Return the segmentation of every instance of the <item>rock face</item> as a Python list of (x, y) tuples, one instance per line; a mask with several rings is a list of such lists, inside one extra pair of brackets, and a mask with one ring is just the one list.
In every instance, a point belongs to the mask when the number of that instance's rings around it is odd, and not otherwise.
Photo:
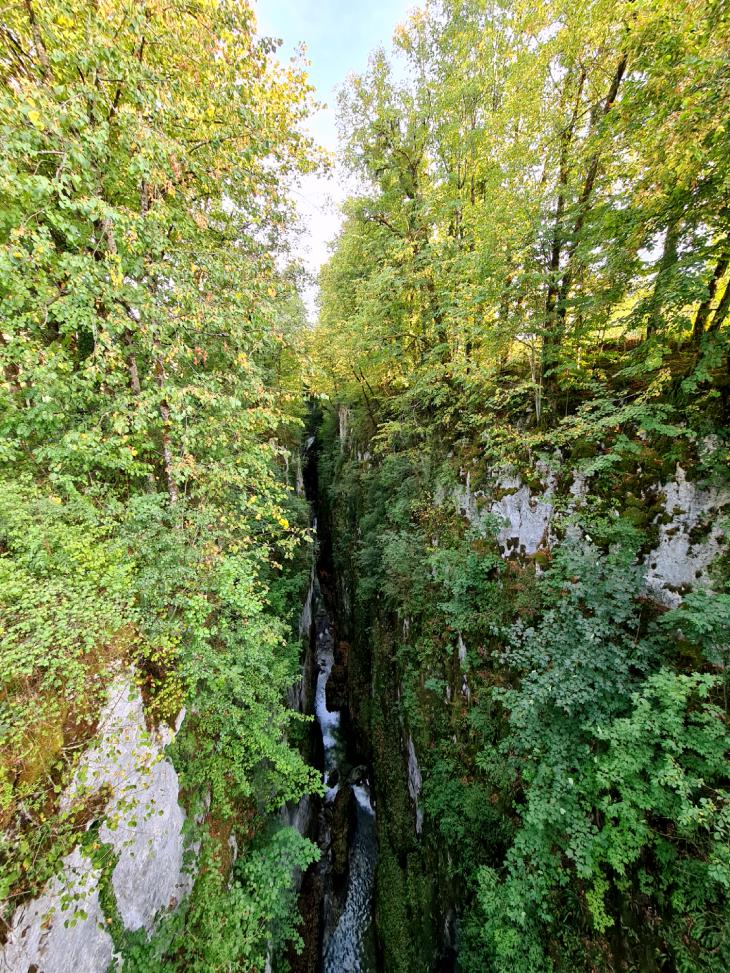
[(317, 584), (313, 565), (312, 567), (308, 591), (299, 620), (299, 633), (307, 647), (302, 660), (300, 670), (300, 676), (289, 689), (287, 699), (289, 707), (299, 713), (310, 713), (313, 701), (314, 665), (314, 654), (311, 644), (311, 633), (314, 622), (313, 607)]
[(505, 522), (498, 535), (498, 540), (503, 551), (507, 555), (513, 552), (528, 555), (535, 554), (544, 544), (553, 513), (553, 506), (550, 500), (553, 491), (549, 485), (543, 495), (533, 496), (529, 488), (521, 483), (519, 478), (501, 480), (499, 484), (500, 490), (506, 491), (500, 499), (493, 502), (490, 509), (491, 514)]
[[(687, 479), (685, 471), (678, 464), (674, 479), (652, 489), (664, 497), (664, 510), (660, 518), (658, 545), (645, 559), (645, 582), (648, 593), (664, 606), (675, 607), (681, 602), (682, 595), (693, 588), (707, 588), (710, 582), (709, 569), (713, 561), (727, 548), (728, 538), (721, 522), (721, 514), (730, 507), (730, 492), (700, 487)], [(495, 480), (491, 491), (472, 490), (468, 474), (465, 485), (454, 489), (453, 499), (458, 511), (485, 534), (491, 529), (490, 521), (498, 523), (497, 539), (504, 557), (515, 555), (529, 556), (556, 542), (550, 531), (554, 511), (555, 483), (549, 471), (541, 469), (545, 490), (535, 494), (517, 477), (502, 477)], [(589, 483), (583, 474), (574, 473), (569, 492), (573, 509), (585, 499), (589, 491)], [(568, 531), (575, 536), (575, 526)]]
[(349, 859), (350, 839), (355, 826), (356, 811), (354, 794), (350, 785), (339, 788), (332, 804), (330, 827), (331, 840), (330, 851), (330, 858), (332, 882), (336, 895), (340, 897), (346, 892), (349, 867)]
[(512, 554), (533, 555), (545, 544), (554, 509), (551, 501), (553, 493), (552, 479), (548, 476), (545, 493), (535, 494), (517, 477), (504, 476), (497, 480), (495, 487), (499, 498), (480, 506), (479, 501), (487, 498), (485, 492), (480, 490), (472, 491), (468, 475), (466, 485), (455, 492), (455, 500), (460, 511), (470, 522), (483, 529), (488, 519), (496, 520), (499, 526), (497, 537), (504, 556)]
[[(130, 672), (122, 672), (112, 681), (107, 704), (101, 714), (97, 742), (82, 758), (73, 783), (61, 801), (68, 808), (78, 800), (100, 792), (109, 793), (97, 839), (108, 848), (107, 861), (115, 861), (111, 876), (111, 887), (121, 921), (127, 930), (151, 930), (160, 911), (174, 908), (189, 891), (194, 877), (183, 869), (185, 814), (178, 802), (179, 790), (177, 772), (163, 754), (174, 733), (168, 728), (149, 732), (145, 724), (142, 699)], [(2, 957), (6, 968), (19, 973), (35, 967), (44, 973), (105, 973), (113, 958), (113, 944), (99, 898), (102, 870), (78, 847), (64, 861), (63, 871), (49, 883), (42, 896), (16, 910)]]
[(339, 431), (340, 451), (344, 453), (347, 443), (349, 430), (350, 412), (349, 408), (340, 404), (338, 416)]
[(329, 710), (344, 710), (347, 706), (347, 694), (348, 686), (347, 671), (349, 646), (347, 642), (339, 640), (335, 645), (334, 654), (334, 662), (326, 685), (326, 702)]
[(409, 734), (407, 742), (408, 772), (408, 790), (415, 807), (416, 817), (415, 829), (417, 834), (421, 835), (423, 823), (423, 810), (419, 805), (419, 798), (422, 786), (422, 776), (418, 762), (414, 744), (412, 737)]
[[(94, 868), (90, 859), (76, 849), (63, 860), (63, 875), (53, 879), (41, 896), (17, 910), (12, 920), (10, 933), (2, 955), (0, 968), (16, 973), (23, 973), (34, 968), (45, 973), (105, 973), (114, 959), (113, 941), (106, 928), (105, 918), (99, 900), (100, 869)], [(71, 918), (75, 913), (86, 915), (83, 919), (71, 925)], [(67, 909), (63, 910), (66, 898), (69, 902)]]
[(681, 594), (693, 587), (707, 587), (709, 583), (708, 568), (728, 543), (719, 516), (722, 510), (730, 505), (730, 493), (701, 488), (686, 479), (685, 471), (677, 465), (675, 479), (659, 488), (664, 497), (665, 523), (661, 523), (658, 544), (646, 559), (646, 586), (661, 603), (674, 608), (681, 602)]

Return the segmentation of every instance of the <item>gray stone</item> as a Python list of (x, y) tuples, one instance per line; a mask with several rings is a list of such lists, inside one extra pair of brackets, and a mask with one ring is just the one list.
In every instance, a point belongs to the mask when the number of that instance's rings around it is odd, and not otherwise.
[(514, 488), (513, 492), (505, 494), (500, 500), (493, 502), (490, 509), (493, 514), (504, 519), (506, 523), (499, 532), (498, 539), (504, 554), (517, 553), (529, 555), (536, 553), (544, 544), (553, 513), (553, 506), (546, 498), (552, 495), (549, 489), (543, 497), (533, 497), (528, 487), (520, 484), (519, 478), (511, 481), (503, 480), (497, 485), (502, 489)]
[(310, 574), (310, 583), (304, 605), (300, 616), (299, 627), (299, 633), (301, 638), (309, 638), (311, 627), (313, 620), (313, 602), (315, 593), (316, 577), (313, 562)]
[(528, 555), (536, 553), (547, 541), (548, 530), (554, 509), (551, 501), (554, 485), (552, 474), (548, 473), (545, 494), (534, 496), (517, 476), (503, 476), (495, 481), (495, 491), (505, 491), (501, 499), (492, 501), (486, 514), (481, 512), (478, 501), (487, 495), (481, 490), (471, 491), (470, 474), (467, 474), (465, 487), (454, 490), (454, 499), (460, 512), (481, 531), (485, 532), (487, 517), (495, 518), (502, 524), (496, 537), (505, 557), (513, 553)]
[(344, 405), (339, 406), (338, 418), (340, 451), (344, 452), (347, 443), (349, 430), (350, 411), (348, 407)]
[(422, 776), (418, 762), (414, 744), (412, 737), (409, 734), (407, 742), (408, 772), (408, 788), (410, 796), (414, 803), (416, 812), (416, 833), (420, 835), (422, 831), (423, 819), (423, 811), (419, 804), (419, 798), (422, 786)]
[(75, 789), (96, 792), (106, 784), (112, 791), (100, 832), (100, 840), (111, 845), (119, 857), (112, 875), (112, 883), (119, 911), (126, 928), (151, 930), (158, 912), (163, 909), (174, 908), (192, 887), (192, 875), (183, 870), (184, 841), (182, 832), (185, 816), (178, 802), (179, 784), (175, 768), (164, 756), (164, 748), (174, 736), (168, 727), (147, 731), (140, 691), (133, 684), (131, 672), (119, 674), (111, 685), (108, 702), (102, 715), (99, 743), (85, 754), (68, 798), (73, 799)]
[[(193, 876), (183, 869), (184, 840), (182, 831), (185, 815), (178, 802), (179, 792), (178, 776), (172, 764), (164, 758), (164, 748), (174, 735), (169, 727), (147, 730), (142, 699), (131, 671), (119, 671), (112, 680), (106, 704), (100, 716), (96, 743), (82, 756), (74, 780), (61, 799), (61, 810), (67, 810), (106, 787), (109, 795), (99, 833), (100, 842), (111, 846), (118, 859), (112, 873), (112, 887), (121, 918), (127, 930), (152, 929), (159, 911), (174, 908), (192, 887)], [(62, 868), (39, 897), (16, 910), (2, 955), (6, 969), (23, 973), (34, 963), (42, 973), (105, 973), (113, 959), (113, 946), (99, 900), (100, 871), (78, 847), (63, 860)]]
[(463, 640), (461, 633), (458, 633), (458, 656), (461, 668), (465, 668), (467, 657), (467, 651), (466, 646)]
[[(699, 487), (687, 480), (685, 472), (678, 464), (675, 479), (657, 489), (664, 495), (664, 519), (669, 521), (660, 525), (658, 545), (645, 560), (645, 583), (648, 592), (661, 603), (673, 608), (681, 603), (682, 593), (696, 587), (709, 587), (709, 568), (721, 552), (727, 549), (727, 538), (718, 519), (721, 511), (730, 504), (730, 491)], [(460, 513), (484, 534), (487, 530), (489, 517), (496, 518), (501, 525), (497, 537), (504, 556), (534, 554), (543, 547), (551, 547), (556, 541), (550, 530), (554, 509), (553, 503), (557, 481), (554, 472), (545, 464), (536, 464), (545, 488), (541, 494), (533, 494), (518, 476), (503, 475), (494, 480), (494, 492), (504, 493), (499, 500), (488, 500), (492, 494), (483, 490), (472, 490), (469, 472), (464, 486), (458, 487), (450, 494)], [(575, 512), (584, 504), (589, 492), (588, 477), (575, 470), (569, 492), (568, 512)], [(567, 537), (580, 540), (581, 531), (574, 523), (567, 526)], [(436, 491), (434, 502), (439, 503), (446, 501), (446, 493)], [(694, 535), (704, 527), (700, 540)]]
[[(645, 580), (648, 591), (663, 604), (669, 607), (677, 607), (681, 602), (682, 592), (697, 587), (709, 587), (709, 566), (726, 547), (727, 541), (718, 518), (719, 511), (730, 503), (730, 492), (711, 488), (703, 489), (686, 479), (685, 471), (678, 464), (674, 480), (659, 488), (664, 495), (664, 511), (671, 521), (660, 525), (658, 545), (645, 559), (646, 572)], [(692, 531), (706, 523), (708, 530), (701, 539), (692, 539)]]
[(305, 496), (305, 486), (303, 474), (301, 455), (297, 453), (295, 460), (295, 491), (298, 496)]
[(25, 973), (33, 966), (44, 973), (105, 973), (114, 959), (113, 941), (106, 927), (105, 918), (99, 902), (99, 886), (100, 870), (77, 848), (63, 860), (63, 875), (53, 878), (42, 895), (15, 911), (0, 962), (0, 968), (13, 973)]

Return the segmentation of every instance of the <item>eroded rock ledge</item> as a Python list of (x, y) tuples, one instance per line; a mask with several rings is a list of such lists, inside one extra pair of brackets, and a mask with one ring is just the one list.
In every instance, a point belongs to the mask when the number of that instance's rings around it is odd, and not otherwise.
[[(17, 909), (1, 957), (4, 968), (12, 971), (41, 970), (46, 973), (105, 973), (117, 957), (110, 928), (117, 917), (127, 931), (152, 930), (161, 913), (175, 908), (192, 887), (193, 876), (185, 867), (184, 811), (180, 805), (178, 774), (165, 755), (165, 748), (174, 737), (174, 731), (165, 725), (151, 731), (146, 726), (142, 699), (131, 670), (118, 671), (110, 685), (107, 702), (101, 714), (96, 742), (83, 756), (72, 784), (61, 800), (62, 809), (97, 793), (108, 795), (97, 839), (87, 848), (83, 842), (64, 859), (62, 871), (50, 881), (42, 895)], [(105, 888), (111, 893), (106, 899), (102, 893)]]

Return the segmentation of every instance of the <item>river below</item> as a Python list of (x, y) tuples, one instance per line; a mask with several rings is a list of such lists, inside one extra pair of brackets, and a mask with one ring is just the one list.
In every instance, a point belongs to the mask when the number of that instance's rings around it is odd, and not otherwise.
[(328, 702), (328, 686), (335, 663), (335, 645), (334, 628), (325, 606), (321, 593), (318, 589), (315, 593), (315, 657), (317, 672), (315, 699), (315, 714), (322, 736), (325, 794), (320, 837), (323, 859), (320, 866), (323, 879), (321, 973), (376, 973), (372, 907), (377, 849), (374, 812), (366, 767), (352, 765), (353, 741), (348, 740), (342, 713)]

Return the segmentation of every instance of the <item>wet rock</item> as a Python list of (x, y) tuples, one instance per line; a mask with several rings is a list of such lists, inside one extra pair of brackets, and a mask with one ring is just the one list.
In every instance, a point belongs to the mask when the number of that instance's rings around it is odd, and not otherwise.
[(342, 888), (346, 885), (348, 869), (349, 849), (351, 831), (356, 822), (355, 815), (356, 811), (352, 789), (348, 786), (339, 789), (332, 806), (332, 812), (330, 828), (331, 840), (331, 864), (333, 883), (336, 888)]
[(347, 642), (339, 641), (335, 648), (333, 665), (326, 685), (326, 699), (328, 710), (341, 710), (347, 708), (347, 696), (348, 684), (347, 671), (349, 646)]
[(317, 973), (319, 968), (320, 938), (320, 918), (321, 904), (324, 892), (322, 878), (319, 868), (313, 864), (304, 874), (298, 899), (298, 910), (301, 917), (298, 927), (298, 931), (303, 943), (301, 950), (296, 950), (293, 944), (289, 944), (287, 951), (287, 958), (290, 969), (296, 973)]
[(368, 776), (368, 768), (364, 765), (359, 765), (350, 769), (347, 779), (347, 783), (351, 786), (358, 785), (367, 782)]
[(296, 803), (291, 803), (284, 805), (281, 812), (284, 823), (288, 826), (293, 828), (303, 835), (308, 836), (314, 834), (313, 824), (315, 815), (316, 805), (309, 795), (305, 795)]

